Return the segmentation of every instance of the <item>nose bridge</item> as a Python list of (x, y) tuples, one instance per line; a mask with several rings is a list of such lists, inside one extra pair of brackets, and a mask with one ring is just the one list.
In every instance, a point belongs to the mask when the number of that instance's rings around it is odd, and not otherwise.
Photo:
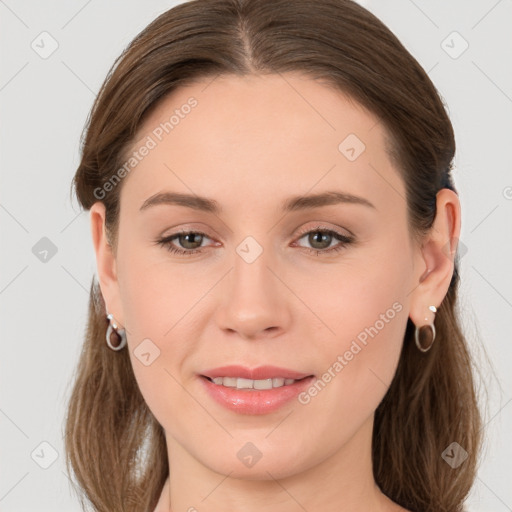
[(220, 327), (237, 332), (244, 337), (253, 337), (266, 331), (274, 331), (278, 328), (282, 328), (286, 320), (286, 301), (283, 295), (283, 287), (275, 276), (275, 269), (272, 269), (276, 260), (273, 256), (271, 250), (265, 247), (254, 238), (249, 236), (244, 239), (235, 249), (232, 261), (233, 265), (232, 271), (226, 276), (225, 295), (222, 305), (218, 311), (218, 318)]
[(236, 255), (234, 258), (234, 266), (232, 276), (232, 291), (238, 295), (240, 299), (245, 295), (252, 295), (256, 297), (261, 294), (267, 294), (273, 286), (272, 280), (273, 276), (269, 269), (272, 257), (268, 248), (264, 248), (250, 236), (251, 240), (244, 240), (236, 249)]

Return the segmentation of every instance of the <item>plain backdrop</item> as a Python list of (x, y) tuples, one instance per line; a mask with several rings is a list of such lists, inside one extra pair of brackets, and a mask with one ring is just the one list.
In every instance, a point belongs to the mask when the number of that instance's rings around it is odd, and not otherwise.
[[(80, 135), (95, 96), (111, 64), (133, 37), (159, 14), (180, 2), (159, 0), (141, 1), (0, 0), (0, 137), (0, 224), (1, 228), (0, 297), (1, 346), (0, 369), (0, 512), (78, 512), (80, 508), (65, 471), (62, 433), (66, 402), (84, 331), (89, 287), (96, 268), (87, 215), (70, 198), (70, 183), (77, 166)], [(461, 257), (461, 305), (465, 329), (487, 389), (484, 459), (467, 505), (471, 512), (503, 512), (512, 510), (512, 450), (510, 440), (512, 428), (512, 271), (512, 174), (511, 169), (512, 121), (512, 2), (508, 0), (369, 0), (362, 3), (391, 29), (426, 70), (445, 101), (455, 129), (457, 146), (455, 180), (462, 206)]]

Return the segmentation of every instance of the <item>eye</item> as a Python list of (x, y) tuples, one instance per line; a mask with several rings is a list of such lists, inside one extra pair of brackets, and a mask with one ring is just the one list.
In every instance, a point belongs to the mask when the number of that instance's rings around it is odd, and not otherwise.
[[(164, 238), (158, 239), (156, 243), (166, 248), (169, 252), (181, 255), (189, 255), (202, 251), (197, 247), (200, 247), (205, 237), (208, 238), (208, 236), (202, 232), (192, 231), (181, 231)], [(185, 249), (185, 250), (178, 247), (172, 242), (176, 239)]]
[[(297, 245), (307, 251), (321, 255), (330, 254), (341, 250), (354, 241), (352, 237), (346, 236), (333, 230), (319, 226), (303, 233), (298, 240), (307, 237), (307, 241), (313, 246), (311, 248)], [(175, 254), (189, 256), (189, 255), (201, 252), (202, 243), (208, 236), (204, 233), (196, 231), (188, 231), (184, 230), (154, 241), (156, 244), (166, 248), (170, 252)], [(339, 243), (331, 248), (332, 242), (338, 240)], [(180, 244), (183, 249), (176, 245), (175, 240)]]
[[(299, 239), (300, 240), (307, 236), (307, 241), (312, 247), (310, 248), (301, 246), (309, 252), (313, 252), (320, 255), (330, 254), (342, 250), (354, 241), (352, 237), (347, 236), (330, 229), (325, 228), (321, 226), (317, 226), (317, 227), (304, 233)], [(332, 242), (338, 240), (339, 243), (330, 248)]]

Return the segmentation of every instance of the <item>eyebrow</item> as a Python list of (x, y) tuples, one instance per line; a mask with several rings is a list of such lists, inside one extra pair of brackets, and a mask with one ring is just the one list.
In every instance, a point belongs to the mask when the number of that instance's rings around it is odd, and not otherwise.
[[(353, 204), (362, 205), (377, 210), (377, 208), (367, 199), (344, 192), (338, 191), (329, 191), (311, 195), (302, 195), (290, 197), (282, 204), (282, 210), (286, 212), (298, 211), (338, 204)], [(218, 202), (210, 198), (189, 194), (170, 192), (161, 192), (154, 195), (145, 200), (139, 210), (142, 211), (157, 205), (176, 205), (215, 214), (219, 214), (223, 211)]]

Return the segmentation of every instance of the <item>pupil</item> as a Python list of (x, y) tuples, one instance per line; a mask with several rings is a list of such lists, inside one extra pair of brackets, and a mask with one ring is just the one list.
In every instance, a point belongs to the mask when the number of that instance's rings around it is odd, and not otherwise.
[(320, 238), (319, 242), (322, 243), (322, 239), (325, 243), (326, 241), (328, 242), (326, 246), (322, 246), (321, 248), (329, 247), (330, 243), (330, 239), (331, 235), (327, 233), (319, 232), (315, 232), (315, 234), (311, 235), (310, 236), (310, 243), (313, 247), (317, 242), (316, 238)]
[[(188, 248), (195, 248), (195, 246), (193, 247), (187, 247), (187, 243), (191, 243), (193, 245), (198, 243), (194, 241), (194, 240), (196, 236), (199, 237), (199, 247), (201, 244), (201, 239), (202, 235), (197, 234), (193, 233), (189, 233), (189, 234), (182, 235), (182, 240), (184, 237), (185, 241), (185, 244), (182, 243), (182, 245)], [(191, 239), (189, 242), (188, 238), (192, 238)]]

